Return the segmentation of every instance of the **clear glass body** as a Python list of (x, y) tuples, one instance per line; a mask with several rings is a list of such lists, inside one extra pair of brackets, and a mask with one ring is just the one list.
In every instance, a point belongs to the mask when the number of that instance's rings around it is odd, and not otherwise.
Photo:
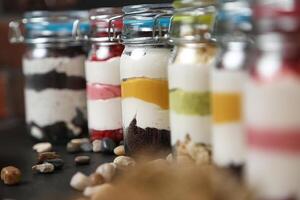
[[(221, 43), (221, 50), (217, 57), (217, 60), (214, 68), (211, 73), (211, 82), (212, 94), (211, 98), (212, 104), (212, 129), (213, 155), (213, 160), (216, 165), (230, 169), (240, 175), (241, 175), (245, 159), (245, 146), (246, 148), (244, 126), (242, 118), (242, 108), (243, 106), (242, 99), (247, 73), (246, 69), (249, 65), (251, 60), (250, 44), (245, 41), (229, 41), (225, 43)], [(235, 138), (229, 141), (228, 138)]]
[(123, 140), (123, 133), (121, 115), (121, 99), (120, 76), (120, 57), (124, 49), (123, 45), (116, 43), (97, 43), (92, 45), (88, 58), (85, 64), (86, 77), (87, 81), (87, 95), (88, 117), (90, 136), (91, 140), (107, 138), (111, 138), (117, 143)]
[[(186, 154), (184, 151), (186, 145), (190, 145), (192, 151), (204, 152), (207, 156), (203, 162), (210, 162), (211, 149), (211, 115), (209, 77), (209, 72), (213, 67), (215, 59), (216, 49), (217, 51), (215, 44), (211, 42), (204, 42), (202, 43), (193, 43), (179, 44), (175, 47), (175, 51), (168, 68), (170, 108), (170, 121), (172, 137), (172, 145), (176, 151), (177, 155)], [(192, 155), (188, 153), (187, 155), (196, 160), (197, 154)]]
[(72, 138), (81, 137), (87, 134), (86, 101), (84, 68), (85, 52), (82, 46), (65, 46), (61, 47), (55, 46), (34, 46), (28, 46), (28, 47), (23, 59), (23, 71), (25, 78), (25, 98), (26, 120), (30, 134), (37, 140), (42, 141), (49, 141), (55, 143), (65, 143)]
[(122, 111), (123, 125), (125, 137), (125, 150), (129, 155), (146, 154), (150, 156), (165, 155), (170, 152), (169, 113), (167, 75), (167, 67), (169, 58), (171, 54), (171, 48), (166, 46), (156, 45), (126, 45), (123, 53), (121, 57), (121, 64), (120, 62), (121, 74), (122, 104)]
[(299, 172), (300, 162), (299, 157), (300, 153), (299, 149), (300, 145), (300, 110), (299, 106), (300, 98), (300, 72), (299, 39), (299, 32), (285, 34), (281, 33), (271, 33), (257, 37), (258, 50), (254, 64), (251, 69), (245, 92), (245, 120), (247, 127), (247, 137), (248, 153), (246, 169), (246, 175), (248, 183), (257, 190), (258, 197), (264, 199), (299, 199), (300, 177)]

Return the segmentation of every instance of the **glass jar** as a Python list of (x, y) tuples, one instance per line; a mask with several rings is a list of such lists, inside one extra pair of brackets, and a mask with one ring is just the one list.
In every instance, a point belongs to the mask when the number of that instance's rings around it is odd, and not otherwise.
[(244, 126), (242, 116), (242, 96), (247, 74), (246, 70), (251, 60), (251, 49), (252, 41), (250, 33), (252, 29), (251, 16), (251, 11), (248, 4), (244, 1), (238, 0), (224, 3), (220, 8), (217, 20), (216, 30), (220, 49), (215, 66), (212, 72), (211, 80), (212, 94), (212, 104), (213, 126), (212, 131), (213, 153), (213, 160), (216, 165), (230, 169), (238, 175), (241, 175), (245, 160), (246, 147)]
[[(19, 28), (20, 23), (16, 22), (11, 22), (10, 27), (12, 31), (11, 42), (25, 42), (27, 45), (27, 50), (23, 58), (23, 71), (25, 78), (25, 97), (26, 121), (30, 135), (35, 139), (39, 141), (49, 141), (55, 143), (65, 143), (72, 138), (81, 137), (87, 134), (86, 104), (86, 100), (84, 68), (85, 52), (82, 43), (75, 41), (72, 36), (72, 29), (74, 20), (78, 18), (87, 18), (87, 12), (75, 11), (73, 12), (32, 12), (26, 13), (22, 22), (25, 31), (23, 36)], [(83, 31), (88, 29), (87, 24), (80, 27)]]
[(214, 64), (216, 51), (217, 49), (211, 35), (215, 17), (215, 1), (207, 1), (204, 5), (189, 7), (180, 7), (173, 17), (171, 35), (171, 39), (175, 44), (175, 48), (173, 56), (168, 67), (170, 110), (170, 121), (172, 137), (172, 146), (174, 147), (176, 156), (184, 155), (189, 157), (197, 163), (211, 163), (211, 115), (209, 77)]
[[(248, 154), (246, 164), (246, 179), (248, 183), (257, 194), (257, 198), (270, 200), (285, 199), (300, 199), (300, 175), (299, 171), (300, 167), (300, 109), (299, 105), (300, 99), (300, 40), (299, 1), (289, 1), (284, 4), (280, 1), (261, 5), (259, 0), (253, 8), (267, 11), (272, 16), (253, 10), (257, 21), (256, 25), (257, 33), (256, 37), (257, 51), (255, 62), (249, 73), (250, 76), (247, 82), (245, 93), (245, 119), (247, 127), (247, 134)], [(261, 23), (263, 21), (268, 22), (268, 27)]]
[(140, 154), (152, 156), (156, 156), (165, 155), (170, 152), (170, 144), (168, 92), (167, 75), (167, 66), (171, 51), (171, 46), (167, 45), (164, 39), (168, 31), (170, 19), (171, 6), (167, 4), (148, 4), (150, 5), (127, 6), (122, 9), (126, 14), (123, 20), (124, 24), (122, 35), (122, 39), (125, 45), (120, 64), (121, 72), (122, 106), (123, 127), (125, 132), (125, 151), (130, 155), (135, 155)]
[(88, 123), (91, 140), (99, 140), (105, 138), (109, 138), (118, 143), (123, 139), (121, 104), (120, 68), (120, 57), (124, 48), (122, 44), (121, 45), (116, 37), (121, 33), (122, 27), (122, 18), (112, 19), (122, 15), (122, 10), (117, 8), (100, 8), (91, 11), (90, 16), (91, 31), (90, 35), (86, 36), (91, 43), (91, 47), (88, 58), (85, 63), (85, 68), (87, 84), (87, 97), (88, 119)]

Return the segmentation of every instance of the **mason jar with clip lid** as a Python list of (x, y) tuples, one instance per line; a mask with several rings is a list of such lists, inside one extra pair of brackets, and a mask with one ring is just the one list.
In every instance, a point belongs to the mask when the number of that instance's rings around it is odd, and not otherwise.
[[(27, 12), (21, 21), (13, 21), (9, 24), (10, 28), (10, 41), (13, 43), (24, 43), (28, 46), (23, 58), (23, 73), (25, 77), (25, 97), (26, 121), (29, 133), (35, 139), (39, 141), (49, 141), (55, 143), (65, 143), (71, 139), (87, 135), (86, 100), (86, 93), (84, 67), (85, 56), (86, 54), (83, 43), (75, 40), (72, 35), (73, 21), (79, 18), (87, 18), (89, 13), (81, 11), (51, 12), (43, 11)], [(80, 28), (84, 31), (88, 30), (88, 24), (82, 24)]]
[(251, 189), (256, 192), (256, 199), (274, 200), (281, 199), (300, 199), (300, 105), (299, 107), (300, 98), (300, 1), (272, 1), (262, 0), (253, 2), (253, 14), (255, 30), (256, 53), (254, 62), (249, 71), (245, 89), (245, 108), (244, 106), (246, 129), (247, 155), (245, 173), (246, 180)]
[(168, 101), (167, 67), (172, 48), (166, 41), (169, 29), (171, 15), (173, 10), (171, 4), (147, 4), (143, 5), (125, 6), (123, 9), (124, 13), (123, 24), (122, 40), (125, 45), (120, 64), (121, 72), (122, 106), (122, 113), (125, 143), (125, 150), (130, 155), (135, 155), (140, 154), (152, 156), (164, 156), (170, 152), (169, 106)]
[(120, 58), (124, 48), (122, 44), (119, 42), (123, 24), (122, 19), (122, 10), (119, 8), (99, 8), (90, 11), (89, 21), (91, 28), (90, 32), (86, 35), (81, 34), (79, 29), (81, 22), (79, 19), (75, 24), (75, 36), (80, 40), (91, 42), (91, 47), (88, 58), (85, 63), (85, 67), (87, 86), (87, 97), (88, 119), (88, 123), (91, 140), (100, 140), (104, 138), (109, 138), (118, 143), (123, 139), (121, 104), (120, 68)]
[(242, 114), (243, 101), (242, 99), (247, 73), (247, 68), (251, 63), (251, 52), (253, 44), (251, 35), (252, 31), (252, 22), (251, 18), (252, 14), (249, 3), (245, 0), (236, 0), (221, 4), (216, 21), (216, 34), (220, 49), (216, 59), (216, 63), (211, 73), (212, 105), (212, 133), (213, 155), (213, 161), (217, 166), (229, 169), (239, 175), (241, 175), (244, 166), (246, 154), (245, 132)]
[(212, 35), (216, 11), (214, 0), (202, 1), (181, 1), (179, 0), (174, 2), (175, 7), (175, 11), (172, 22), (171, 29), (170, 39), (175, 45), (174, 53), (170, 62), (168, 69), (170, 106), (170, 120), (172, 139), (172, 145), (174, 149), (175, 157), (184, 155), (189, 157), (197, 163), (211, 163), (211, 128), (210, 83), (210, 71), (213, 67), (217, 48)]

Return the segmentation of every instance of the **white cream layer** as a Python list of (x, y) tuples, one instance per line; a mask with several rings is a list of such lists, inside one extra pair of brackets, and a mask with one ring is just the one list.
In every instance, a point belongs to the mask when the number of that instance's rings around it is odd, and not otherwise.
[(260, 83), (256, 81), (250, 80), (246, 83), (245, 104), (245, 117), (248, 126), (254, 126), (258, 128), (264, 128), (268, 127), (277, 128), (283, 128), (300, 127), (300, 108), (299, 104), (300, 100), (300, 81), (295, 77), (283, 77), (274, 81), (270, 83)]
[(205, 92), (209, 91), (210, 86), (209, 85), (210, 76), (209, 72), (212, 65), (192, 64), (172, 64), (174, 65), (169, 65), (168, 69), (169, 89), (180, 89), (192, 92)]
[(113, 99), (101, 100), (89, 100), (87, 101), (88, 111), (88, 119), (89, 129), (100, 130), (111, 130), (118, 129), (122, 128), (122, 123), (121, 102), (121, 98), (111, 98)]
[(36, 59), (23, 59), (23, 72), (25, 75), (38, 74), (44, 74), (54, 70), (60, 73), (64, 73), (69, 76), (78, 76), (83, 77), (85, 76), (84, 69), (85, 56), (81, 55), (83, 56), (69, 57), (55, 57)]
[(246, 146), (245, 141), (245, 133), (243, 127), (240, 123), (226, 123), (228, 124), (214, 125), (213, 128), (212, 140), (213, 148), (213, 157), (214, 163), (218, 164), (217, 165), (226, 167), (232, 164), (240, 165), (244, 163), (245, 159), (245, 150)]
[[(169, 59), (171, 54), (171, 50), (166, 48), (156, 48), (150, 47), (144, 46), (146, 47), (138, 48), (126, 47), (122, 55), (120, 61), (121, 79), (123, 79), (139, 77), (156, 78), (156, 79), (167, 78), (167, 67)], [(124, 52), (129, 52), (127, 51), (131, 51), (131, 55), (126, 55)]]
[(185, 138), (187, 134), (189, 134), (193, 142), (198, 143), (211, 144), (211, 117), (209, 116), (193, 116), (177, 114), (176, 112), (172, 111), (170, 111), (170, 115), (171, 135), (172, 145), (175, 145), (177, 141), (185, 141)]
[(234, 71), (218, 70), (214, 69), (212, 72), (211, 84), (213, 93), (214, 92), (225, 92), (236, 93), (240, 93), (243, 91), (245, 82), (247, 77), (247, 76), (246, 72), (242, 71)]
[(153, 128), (169, 130), (169, 114), (168, 110), (164, 110), (162, 109), (157, 105), (156, 104), (148, 103), (142, 100), (140, 100), (136, 98), (126, 98), (122, 100), (122, 109), (123, 127), (128, 127), (135, 117), (137, 121), (137, 126), (144, 129), (148, 127)]
[(29, 89), (25, 89), (25, 99), (26, 117), (26, 121), (29, 122), (33, 121), (40, 126), (44, 126), (51, 125), (57, 122), (61, 121), (65, 122), (71, 126), (72, 119), (76, 117), (76, 108), (80, 110), (86, 118), (86, 94), (85, 90), (76, 91), (72, 90), (65, 89), (61, 90), (53, 89), (47, 89), (39, 92)]
[(105, 61), (88, 61), (88, 59), (85, 63), (85, 70), (86, 78), (87, 82), (92, 83), (96, 83), (114, 85), (120, 85), (120, 57), (115, 57)]
[(300, 199), (300, 175), (299, 171), (300, 167), (300, 158), (299, 154), (285, 154), (266, 152), (262, 152), (258, 150), (249, 150), (247, 158), (246, 175), (247, 181), (257, 193), (259, 197), (267, 199), (284, 199), (291, 196), (296, 195), (296, 199)]

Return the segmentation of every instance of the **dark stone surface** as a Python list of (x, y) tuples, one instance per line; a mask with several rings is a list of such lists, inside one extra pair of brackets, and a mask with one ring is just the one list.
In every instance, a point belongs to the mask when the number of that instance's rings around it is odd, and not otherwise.
[[(65, 146), (54, 146), (54, 150), (60, 154), (65, 163), (62, 169), (54, 172), (53, 174), (37, 174), (32, 172), (31, 167), (38, 161), (36, 160), (37, 154), (32, 149), (33, 142), (32, 141), (26, 132), (25, 123), (21, 121), (10, 121), (5, 123), (1, 122), (0, 125), (0, 168), (10, 165), (13, 165), (17, 167), (21, 170), (23, 175), (21, 184), (14, 186), (7, 186), (0, 182), (0, 199), (33, 200), (52, 200), (54, 199), (59, 200), (72, 199), (72, 197), (80, 195), (81, 193), (75, 191), (68, 185), (73, 174), (80, 171), (86, 174), (92, 173), (96, 169), (99, 164), (112, 161), (114, 157), (112, 155), (97, 153), (91, 153), (69, 154), (65, 151)], [(91, 157), (91, 161), (90, 165), (80, 166), (74, 166), (74, 158), (78, 155), (87, 155)]]

